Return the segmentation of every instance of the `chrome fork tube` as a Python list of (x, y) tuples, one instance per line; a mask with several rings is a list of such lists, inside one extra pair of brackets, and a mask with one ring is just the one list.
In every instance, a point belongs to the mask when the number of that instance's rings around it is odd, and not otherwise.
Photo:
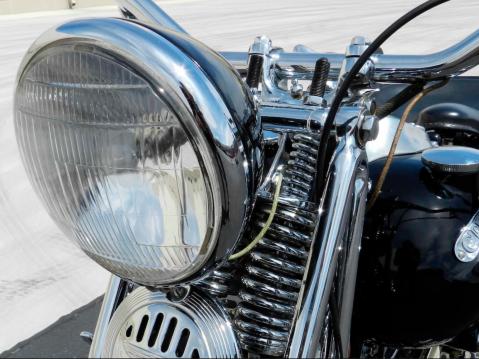
[(112, 275), (109, 282), (103, 301), (96, 326), (92, 343), (90, 348), (89, 357), (92, 358), (101, 358), (102, 353), (106, 338), (108, 326), (111, 316), (118, 304), (120, 296), (123, 291), (123, 285), (127, 284), (120, 278), (114, 275)]
[(161, 7), (152, 0), (116, 0), (117, 3), (121, 10), (127, 10), (131, 14), (138, 20), (144, 22), (148, 22), (160, 25), (175, 31), (183, 33), (188, 33), (183, 28), (164, 11), (161, 8)]
[(344, 281), (339, 289), (341, 293), (339, 300), (339, 305), (340, 309), (339, 318), (340, 333), (342, 340), (342, 349), (345, 356), (348, 356), (351, 322), (356, 284), (357, 274), (365, 214), (369, 175), (366, 164), (357, 168), (356, 177), (354, 184), (354, 200), (351, 218), (350, 219), (350, 227), (351, 233), (349, 237), (345, 239), (343, 248), (346, 257), (343, 264), (344, 268)]
[[(315, 357), (320, 349), (320, 338), (325, 320), (326, 310), (337, 265), (339, 250), (352, 255), (345, 263), (356, 266), (348, 270), (343, 293), (352, 296), (354, 290), (360, 239), (364, 217), (364, 206), (366, 198), (368, 176), (365, 151), (357, 146), (354, 133), (350, 132), (341, 139), (329, 172), (327, 196), (321, 205), (324, 217), (321, 221), (312, 246), (301, 296), (296, 309), (296, 316), (288, 348), (287, 356), (300, 358)], [(349, 330), (352, 302), (342, 301), (340, 309), (340, 331), (342, 332), (343, 354), (347, 356), (347, 344), (349, 337)], [(352, 238), (345, 241), (343, 239), (352, 228)], [(340, 248), (345, 243), (349, 244), (350, 248)]]

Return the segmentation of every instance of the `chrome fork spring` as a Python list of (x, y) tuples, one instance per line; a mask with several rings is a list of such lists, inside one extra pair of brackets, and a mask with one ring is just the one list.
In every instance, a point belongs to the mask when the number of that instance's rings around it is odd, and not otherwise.
[(310, 198), (313, 182), (315, 178), (317, 158), (317, 154), (319, 146), (319, 142), (318, 137), (312, 134), (307, 134), (302, 133), (294, 135), (292, 145), (293, 149), (290, 153), (290, 158), (288, 162), (288, 167), (286, 171), (286, 175), (283, 181), (284, 183), (282, 188), (281, 195), (285, 197), (292, 197), (301, 200), (306, 201)]
[(221, 268), (216, 270), (210, 275), (206, 278), (196, 284), (197, 287), (201, 288), (213, 296), (218, 297), (223, 297), (227, 295), (230, 291), (228, 284), (233, 278), (233, 273), (228, 272), (226, 268)]
[[(241, 278), (241, 288), (238, 294), (240, 301), (235, 312), (234, 323), (243, 349), (253, 353), (272, 356), (280, 356), (285, 353), (295, 308), (301, 287), (316, 217), (316, 214), (284, 204), (280, 202), (276, 211), (273, 221), (265, 235), (253, 249), (244, 263), (244, 273)], [(310, 200), (315, 173), (316, 160), (319, 143), (315, 136), (304, 134), (295, 134), (293, 144), (293, 150), (290, 154), (290, 159), (284, 174), (281, 196), (292, 197), (306, 201)], [(257, 233), (264, 226), (271, 209), (271, 202), (263, 200), (257, 204), (253, 218), (253, 233)]]
[[(239, 338), (243, 348), (254, 353), (274, 356), (281, 355), (285, 352), (293, 315), (301, 286), (313, 228), (314, 215), (305, 211), (287, 207), (286, 205), (280, 204), (270, 229), (249, 255), (245, 267), (245, 273), (241, 279), (241, 288), (239, 292), (240, 301), (235, 316), (235, 324)], [(255, 225), (258, 230), (264, 225), (264, 217), (268, 212), (268, 203), (260, 204), (260, 210), (255, 219)]]
[[(243, 349), (253, 353), (274, 356), (284, 355), (295, 309), (301, 287), (314, 226), (317, 219), (315, 213), (291, 206), (280, 201), (277, 208), (273, 221), (265, 235), (242, 262), (229, 262), (221, 268), (214, 271), (211, 275), (195, 285), (222, 302), (234, 319), (235, 328)], [(297, 134), (293, 136), (292, 150), (289, 154), (289, 160), (283, 176), (283, 182), (280, 197), (290, 197), (304, 201), (310, 200), (315, 176), (316, 160), (319, 144), (317, 137), (311, 134)], [(252, 217), (251, 235), (258, 233), (264, 226), (272, 205), (271, 200), (259, 199)], [(237, 273), (238, 267), (237, 263), (241, 263), (243, 273), (239, 283)]]
[(195, 283), (195, 287), (200, 288), (214, 298), (218, 299), (223, 304), (224, 308), (232, 314), (232, 312), (236, 307), (236, 303), (228, 298), (228, 296), (237, 294), (237, 289), (238, 285), (234, 285), (236, 281), (235, 276), (236, 268), (232, 262), (226, 262), (222, 267), (215, 270), (207, 277), (198, 282)]

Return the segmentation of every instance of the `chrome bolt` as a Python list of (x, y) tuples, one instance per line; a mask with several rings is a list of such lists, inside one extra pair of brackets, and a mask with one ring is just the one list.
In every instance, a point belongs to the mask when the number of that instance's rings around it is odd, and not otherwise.
[(379, 120), (377, 116), (371, 115), (365, 115), (361, 125), (360, 132), (360, 138), (361, 142), (365, 144), (366, 142), (371, 141), (377, 138), (379, 131)]
[(291, 96), (294, 98), (301, 98), (303, 95), (303, 85), (299, 83), (297, 79), (293, 79), (292, 81), (292, 85), (290, 89)]
[(249, 50), (249, 54), (258, 54), (265, 55), (269, 53), (271, 49), (272, 45), (271, 41), (267, 36), (263, 35), (255, 38), (254, 42), (251, 46)]
[(87, 331), (82, 331), (80, 334), (80, 336), (86, 343), (91, 344), (93, 340), (93, 334), (91, 332)]
[(326, 102), (324, 98), (322, 97), (317, 96), (307, 95), (304, 100), (304, 104), (307, 105), (316, 106), (320, 106), (324, 107), (326, 106)]

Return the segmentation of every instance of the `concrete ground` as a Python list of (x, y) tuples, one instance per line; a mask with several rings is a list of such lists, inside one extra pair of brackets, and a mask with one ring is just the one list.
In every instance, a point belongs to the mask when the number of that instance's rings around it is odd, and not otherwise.
[[(62, 316), (88, 303), (101, 294), (106, 285), (108, 273), (87, 258), (63, 236), (44, 211), (27, 180), (18, 155), (12, 124), (12, 96), (16, 71), (23, 55), (34, 39), (51, 26), (79, 17), (104, 16), (117, 16), (119, 12), (113, 7), (92, 8), (0, 17), (0, 353), (42, 330)], [(364, 35), (371, 39), (394, 20), (420, 2), (415, 0), (333, 0), (304, 0), (295, 2), (280, 0), (162, 0), (163, 8), (192, 34), (205, 43), (218, 50), (247, 50), (255, 35), (264, 34), (272, 38), (275, 45), (290, 49), (297, 43), (302, 43), (318, 50), (343, 52), (345, 47), (354, 35)], [(455, 0), (431, 11), (391, 38), (383, 48), (386, 53), (423, 54), (439, 50), (463, 38), (479, 27), (479, 0)], [(477, 69), (469, 74), (479, 74)]]

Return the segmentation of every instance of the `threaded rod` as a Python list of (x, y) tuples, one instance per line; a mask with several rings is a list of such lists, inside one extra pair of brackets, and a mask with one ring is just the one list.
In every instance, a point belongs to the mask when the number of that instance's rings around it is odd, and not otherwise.
[(257, 88), (260, 82), (263, 64), (263, 57), (260, 55), (256, 54), (252, 54), (249, 58), (248, 70), (247, 72), (246, 81), (247, 85), (251, 88)]
[(313, 96), (323, 97), (325, 92), (330, 68), (330, 64), (327, 58), (324, 57), (317, 60), (315, 65), (315, 69), (312, 80), (310, 90), (310, 95)]

